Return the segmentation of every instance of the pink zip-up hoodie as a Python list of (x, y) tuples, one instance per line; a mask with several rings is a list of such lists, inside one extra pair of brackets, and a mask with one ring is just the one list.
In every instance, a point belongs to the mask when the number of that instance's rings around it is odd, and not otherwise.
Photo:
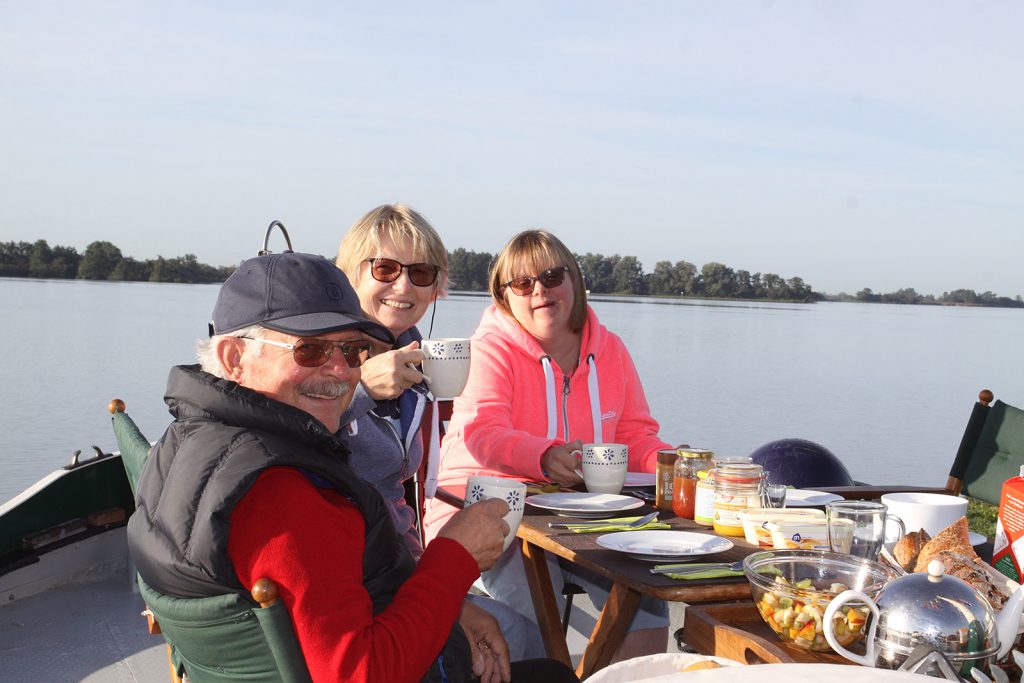
[[(629, 446), (629, 471), (654, 472), (657, 450), (672, 447), (658, 438), (659, 424), (652, 418), (637, 371), (621, 339), (600, 324), (594, 311), (588, 307), (588, 317), (583, 329), (579, 367), (569, 378), (547, 356), (536, 340), (513, 319), (492, 305), (486, 310), (471, 344), (471, 368), (467, 386), (454, 404), (454, 414), (441, 447), (438, 481), (439, 486), (464, 485), (470, 475), (496, 475), (531, 481), (547, 480), (541, 469), (541, 455), (550, 447), (579, 439), (585, 443), (623, 443)], [(456, 509), (434, 498), (428, 501), (425, 519), (426, 538), (431, 539)]]

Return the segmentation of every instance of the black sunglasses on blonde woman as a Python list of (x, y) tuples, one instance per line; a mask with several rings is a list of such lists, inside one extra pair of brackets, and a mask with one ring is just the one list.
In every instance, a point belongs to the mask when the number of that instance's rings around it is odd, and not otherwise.
[(406, 264), (390, 259), (377, 257), (364, 259), (371, 264), (370, 271), (373, 278), (378, 281), (388, 283), (396, 281), (401, 275), (403, 269), (407, 272), (409, 279), (414, 286), (425, 287), (435, 284), (440, 269), (438, 266), (422, 262), (418, 263)]
[(350, 368), (358, 368), (367, 359), (370, 347), (370, 341), (348, 341), (344, 342), (313, 338), (305, 339), (300, 339), (293, 344), (271, 340), (245, 336), (241, 338), (290, 350), (292, 351), (294, 362), (301, 367), (318, 367), (324, 365), (332, 358), (335, 347), (340, 350), (346, 362)]
[(512, 289), (518, 296), (527, 296), (531, 294), (534, 288), (534, 284), (539, 281), (545, 288), (550, 289), (557, 287), (563, 284), (566, 274), (570, 269), (566, 266), (562, 266), (546, 270), (535, 276), (526, 276), (515, 278), (503, 284), (502, 287), (507, 287)]

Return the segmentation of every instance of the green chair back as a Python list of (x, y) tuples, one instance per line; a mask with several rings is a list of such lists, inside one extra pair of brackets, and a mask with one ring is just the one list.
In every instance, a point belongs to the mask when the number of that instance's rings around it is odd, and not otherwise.
[(125, 406), (122, 400), (114, 399), (107, 408), (112, 414), (112, 426), (122, 461), (133, 495), (136, 493), (138, 481), (151, 447), (149, 440), (145, 438), (133, 420), (124, 412)]
[(997, 400), (989, 409), (963, 476), (963, 493), (993, 504), (999, 504), (1003, 482), (1019, 475), (1021, 467), (1024, 463), (1024, 411)]
[(268, 607), (260, 607), (240, 594), (229, 594), (206, 598), (183, 599), (164, 595), (151, 588), (139, 577), (138, 582), (143, 600), (153, 613), (170, 648), (172, 662), (179, 676), (184, 672), (193, 683), (223, 683), (243, 681), (281, 681), (285, 683), (309, 683), (311, 679), (294, 632), (292, 622), (281, 600)]
[[(138, 582), (143, 599), (157, 621), (170, 649), (172, 663), (179, 677), (186, 671), (192, 683), (222, 683), (238, 681), (281, 681), (285, 683), (307, 683), (311, 680), (287, 610), (279, 599), (267, 608), (244, 596), (234, 594), (198, 599), (183, 599), (164, 595), (148, 586), (139, 575)], [(133, 496), (151, 446), (132, 419), (124, 412), (124, 403), (116, 398), (109, 406), (114, 433)]]

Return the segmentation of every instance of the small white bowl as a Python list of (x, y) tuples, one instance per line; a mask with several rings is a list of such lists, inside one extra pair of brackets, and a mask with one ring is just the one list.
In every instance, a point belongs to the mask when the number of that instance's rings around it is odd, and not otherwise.
[(907, 533), (924, 529), (929, 535), (934, 536), (967, 514), (968, 502), (966, 498), (943, 494), (911, 492), (902, 492), (882, 495), (880, 500), (887, 508), (887, 513), (901, 518)]

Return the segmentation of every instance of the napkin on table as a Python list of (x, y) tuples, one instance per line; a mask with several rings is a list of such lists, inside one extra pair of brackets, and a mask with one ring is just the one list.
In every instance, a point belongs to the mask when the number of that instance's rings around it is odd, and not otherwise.
[[(744, 576), (744, 570), (732, 570), (728, 568), (713, 568), (704, 571), (694, 572), (690, 572), (683, 574), (678, 574), (668, 573), (664, 575), (674, 579), (682, 580), (699, 579), (705, 579)], [(694, 563), (687, 566), (696, 568), (701, 566), (701, 563)], [(671, 565), (656, 565), (656, 569), (661, 567)]]
[(599, 524), (591, 523), (583, 523), (576, 525), (570, 523), (566, 525), (567, 529), (575, 533), (591, 533), (600, 532), (605, 533), (619, 531), (628, 531), (649, 530), (672, 529), (669, 524), (655, 520), (639, 527), (635, 527), (627, 528), (627, 525), (641, 518), (641, 516), (632, 516), (605, 520), (606, 523)]

